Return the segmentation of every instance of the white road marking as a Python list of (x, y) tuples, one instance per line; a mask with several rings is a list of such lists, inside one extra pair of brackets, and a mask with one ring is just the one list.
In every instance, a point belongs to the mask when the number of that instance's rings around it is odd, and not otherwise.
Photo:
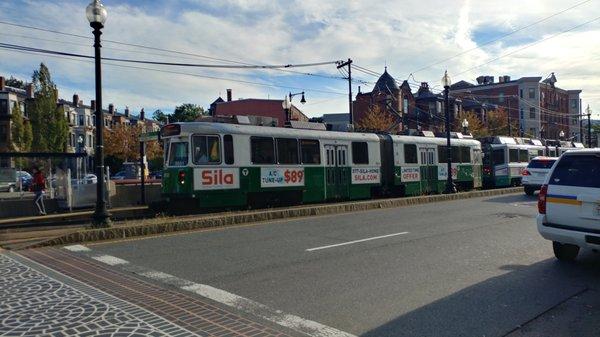
[[(253, 315), (310, 336), (321, 337), (358, 337), (348, 333), (320, 323), (282, 312), (283, 311), (273, 309), (263, 304), (257, 302), (211, 286), (192, 282), (188, 280), (182, 279), (167, 273), (162, 272), (140, 267), (144, 271), (135, 273), (167, 284), (176, 286), (185, 291), (191, 292)], [(100, 255), (98, 256), (92, 256), (93, 259), (111, 265), (117, 265), (128, 264), (129, 262), (120, 258), (108, 255)]]
[(213, 300), (278, 324), (311, 336), (322, 337), (357, 337), (353, 335), (322, 324), (293, 315), (284, 313), (279, 310), (274, 310), (267, 306), (249, 299), (207, 285), (194, 283), (195, 284), (181, 287), (181, 289), (192, 292), (199, 295)]
[(401, 233), (396, 233), (385, 235), (373, 237), (357, 240), (346, 242), (335, 244), (324, 246), (306, 249), (306, 251), (310, 252), (325, 249), (342, 246), (368, 241), (374, 240), (391, 237), (395, 236), (408, 234), (410, 232), (399, 232)]
[(83, 245), (77, 244), (76, 245), (72, 245), (63, 247), (65, 249), (73, 252), (77, 252), (92, 251), (87, 247)]
[(129, 262), (120, 258), (108, 255), (102, 255), (98, 256), (92, 256), (92, 258), (96, 260), (112, 266), (124, 264), (128, 264)]

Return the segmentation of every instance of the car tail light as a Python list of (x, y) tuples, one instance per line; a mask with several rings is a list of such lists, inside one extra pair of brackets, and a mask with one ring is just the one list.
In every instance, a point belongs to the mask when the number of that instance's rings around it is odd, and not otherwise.
[(491, 174), (491, 168), (488, 166), (484, 166), (483, 169), (483, 173), (486, 174)]
[(547, 195), (548, 185), (542, 185), (538, 197), (538, 212), (541, 214), (546, 214), (546, 203)]
[(178, 179), (179, 183), (183, 185), (185, 183), (185, 179), (186, 175), (185, 171), (179, 171), (178, 174)]
[(523, 170), (522, 175), (524, 176), (528, 176), (532, 174), (527, 170)]

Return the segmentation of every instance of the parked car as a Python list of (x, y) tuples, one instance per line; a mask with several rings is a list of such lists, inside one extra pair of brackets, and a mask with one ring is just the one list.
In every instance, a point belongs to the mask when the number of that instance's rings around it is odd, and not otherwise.
[(155, 171), (150, 173), (149, 176), (150, 179), (162, 179), (162, 170), (158, 170), (160, 171)]
[(17, 183), (15, 182), (0, 182), (0, 192), (7, 192), (11, 193), (17, 191)]
[(84, 184), (93, 184), (97, 183), (97, 176), (94, 174), (87, 174), (83, 177), (82, 182)]
[(116, 180), (122, 180), (126, 178), (126, 172), (124, 171), (120, 171), (115, 174), (116, 175), (111, 176), (111, 179)]
[(550, 157), (538, 156), (531, 160), (526, 168), (522, 173), (522, 185), (523, 185), (525, 194), (532, 196), (536, 190), (539, 190), (544, 182), (547, 174), (550, 170), (558, 158), (556, 157)]
[(554, 255), (560, 260), (574, 260), (578, 254), (580, 248), (600, 249), (600, 148), (565, 152), (554, 165), (541, 188), (538, 199), (538, 207), (537, 226), (538, 230), (543, 237), (553, 242)]

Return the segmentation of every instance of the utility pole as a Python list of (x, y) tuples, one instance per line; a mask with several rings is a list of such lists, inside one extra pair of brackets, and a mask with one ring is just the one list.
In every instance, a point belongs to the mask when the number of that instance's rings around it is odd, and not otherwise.
[(510, 98), (513, 96), (509, 96), (508, 99), (507, 120), (508, 124), (508, 136), (511, 137), (512, 137), (511, 125), (510, 114)]
[(591, 115), (592, 111), (588, 103), (588, 105), (586, 109), (588, 121), (588, 137), (587, 135), (588, 141), (588, 148), (590, 148), (592, 147), (591, 142)]
[(352, 61), (349, 57), (348, 60), (342, 63), (339, 63), (337, 67), (339, 69), (346, 66), (348, 67), (348, 80), (349, 100), (349, 124), (353, 124), (354, 121), (353, 116), (352, 95), (352, 88), (351, 67)]

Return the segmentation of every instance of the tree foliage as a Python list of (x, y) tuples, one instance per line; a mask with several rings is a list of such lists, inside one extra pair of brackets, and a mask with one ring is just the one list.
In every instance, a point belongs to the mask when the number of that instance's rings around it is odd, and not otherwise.
[[(139, 140), (142, 133), (142, 125), (124, 125), (117, 125), (110, 130), (105, 130), (105, 152), (106, 156), (110, 156), (118, 159), (122, 161), (139, 161)], [(149, 160), (162, 157), (162, 149), (157, 142), (146, 142), (146, 155)]]
[[(487, 121), (486, 125), (487, 131), (489, 136), (494, 136), (498, 135), (509, 136), (508, 117), (507, 111), (500, 107), (496, 110), (488, 111), (487, 116)], [(513, 119), (510, 122), (511, 134), (514, 136), (519, 135), (519, 126), (518, 122)]]
[(24, 81), (18, 79), (11, 76), (10, 78), (6, 80), (5, 84), (8, 86), (15, 88), (19, 88), (24, 90), (26, 89), (26, 85)]
[(472, 133), (474, 138), (484, 137), (488, 135), (487, 129), (484, 124), (476, 113), (472, 111), (467, 112), (462, 114), (459, 118), (455, 118), (454, 121), (453, 130), (458, 130), (463, 131), (462, 123), (465, 118), (468, 122), (468, 128), (467, 132)]
[(205, 115), (205, 110), (201, 107), (197, 105), (189, 103), (186, 103), (176, 107), (172, 115), (169, 116), (169, 122), (188, 122), (195, 121), (199, 116)]
[(34, 71), (32, 78), (32, 82), (34, 86), (35, 98), (31, 105), (31, 109), (29, 115), (31, 123), (33, 134), (32, 150), (40, 152), (65, 152), (69, 132), (67, 121), (62, 110), (57, 107), (57, 89), (51, 78), (50, 72), (46, 65), (41, 62), (39, 70)]
[(168, 121), (168, 116), (163, 112), (159, 109), (157, 110), (155, 110), (152, 116), (153, 119), (161, 123), (166, 124)]
[(360, 120), (355, 123), (357, 130), (368, 131), (388, 131), (395, 123), (395, 119), (388, 113), (384, 111), (377, 105), (373, 105)]
[(19, 152), (28, 152), (31, 150), (32, 140), (33, 134), (32, 136), (31, 124), (25, 121), (19, 104), (15, 104), (14, 108), (12, 109), (11, 120), (11, 134), (12, 142), (11, 147), (12, 151)]

